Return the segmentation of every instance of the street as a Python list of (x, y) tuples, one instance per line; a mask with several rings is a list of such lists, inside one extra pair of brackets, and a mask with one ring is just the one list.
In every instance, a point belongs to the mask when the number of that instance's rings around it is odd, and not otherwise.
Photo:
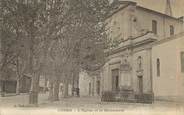
[(1, 111), (5, 109), (11, 109), (15, 110), (24, 109), (30, 110), (31, 109), (37, 110), (39, 109), (56, 110), (60, 112), (126, 112), (130, 111), (131, 112), (135, 111), (142, 112), (144, 113), (149, 111), (154, 112), (168, 112), (168, 114), (172, 112), (175, 112), (179, 114), (184, 112), (184, 103), (168, 102), (155, 101), (153, 104), (130, 103), (116, 102), (102, 102), (101, 103), (100, 98), (88, 97), (76, 97), (60, 98), (60, 101), (54, 102), (52, 102), (48, 101), (48, 94), (40, 94), (39, 96), (39, 100), (38, 107), (32, 107), (28, 106), (28, 95), (26, 94), (22, 94), (20, 95), (12, 95), (5, 97), (0, 97), (0, 105)]

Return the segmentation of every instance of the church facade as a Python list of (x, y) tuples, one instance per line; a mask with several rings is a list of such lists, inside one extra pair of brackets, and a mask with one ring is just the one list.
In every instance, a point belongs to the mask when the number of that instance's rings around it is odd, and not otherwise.
[[(167, 70), (175, 81), (178, 76), (174, 75), (175, 71), (171, 69), (171, 72), (168, 66), (170, 66), (174, 69), (175, 68), (179, 68), (179, 65), (173, 66), (171, 62), (178, 61), (173, 57), (179, 56), (180, 53), (171, 55), (167, 52), (179, 50), (183, 50), (181, 46), (178, 46), (176, 42), (174, 45), (175, 40), (168, 41), (173, 47), (166, 48), (165, 44), (160, 42), (160, 46), (155, 44), (166, 39), (172, 39), (174, 38), (181, 39), (179, 43), (184, 43), (182, 36), (176, 37), (177, 35), (183, 32), (183, 22), (182, 18), (176, 18), (169, 15), (158, 12), (139, 6), (134, 2), (122, 1), (118, 1), (115, 9), (112, 13), (107, 20), (109, 33), (110, 37), (113, 41), (121, 41), (112, 48), (105, 51), (107, 57), (107, 61), (105, 65), (102, 69), (102, 74), (101, 78), (102, 86), (102, 100), (106, 101), (113, 100), (118, 101), (125, 100), (129, 101), (152, 102), (155, 97), (164, 97), (175, 96), (175, 97), (183, 95), (184, 87), (182, 83), (176, 87), (178, 82), (171, 80), (167, 74)], [(169, 61), (165, 56), (165, 63), (163, 63), (164, 59), (160, 60), (159, 61), (159, 57), (163, 57), (165, 53), (172, 57)], [(160, 76), (160, 80), (155, 74), (155, 68), (157, 68), (158, 75), (162, 73), (163, 76)], [(179, 74), (181, 78), (184, 77), (183, 74)], [(179, 80), (177, 81), (183, 82), (183, 79)], [(178, 49), (174, 48), (177, 46)], [(176, 93), (177, 90), (181, 90), (179, 91)]]
[(106, 61), (105, 65), (101, 68), (99, 76), (100, 76), (100, 93), (102, 101), (124, 101), (141, 102), (145, 102), (152, 103), (154, 99), (169, 99), (173, 98), (184, 97), (184, 75), (182, 71), (180, 71), (183, 66), (183, 50), (184, 38), (184, 22), (182, 17), (177, 18), (172, 16), (171, 10), (166, 14), (162, 13), (139, 6), (136, 2), (124, 1), (115, 1), (114, 4), (114, 8), (109, 16), (106, 21), (108, 23), (107, 27), (109, 38), (112, 42), (112, 47), (104, 51), (106, 55)]

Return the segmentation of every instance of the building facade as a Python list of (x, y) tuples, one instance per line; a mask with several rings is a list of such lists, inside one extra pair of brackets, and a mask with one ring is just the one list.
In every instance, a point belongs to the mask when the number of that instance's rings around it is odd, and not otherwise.
[(81, 73), (80, 71), (79, 78), (79, 83), (80, 95), (81, 97), (90, 96), (95, 97), (99, 97), (101, 93), (101, 81), (100, 72), (98, 71), (94, 72), (90, 72), (82, 71)]
[[(183, 53), (179, 54), (183, 51), (184, 40), (183, 42), (184, 23), (181, 17), (177, 18), (167, 14), (173, 14), (169, 13), (165, 14), (139, 6), (136, 2), (126, 1), (117, 1), (111, 4), (114, 5), (114, 8), (111, 12), (106, 21), (108, 23), (107, 28), (108, 35), (110, 40), (112, 41), (111, 48), (105, 50), (106, 58), (106, 63), (100, 71), (100, 93), (102, 101), (123, 101), (142, 102), (146, 102), (151, 103), (155, 99), (159, 98), (163, 98), (183, 96), (184, 84), (183, 73), (179, 71), (180, 63), (183, 58)], [(156, 66), (158, 70), (159, 78), (156, 74)], [(178, 58), (182, 57), (182, 59)]]
[[(173, 96), (169, 94), (172, 93), (175, 97), (183, 95), (183, 80), (182, 77), (177, 79), (177, 75), (181, 75), (183, 74), (173, 75), (175, 73), (174, 69), (170, 71), (172, 67), (177, 69), (178, 65), (174, 66), (166, 64), (171, 62), (171, 60), (175, 61), (177, 55), (171, 55), (169, 50), (176, 52), (180, 49), (176, 49), (177, 43), (184, 43), (181, 37), (181, 41), (175, 42), (175, 40), (170, 41), (168, 46), (164, 44), (160, 45), (151, 45), (166, 39), (172, 39), (177, 35), (183, 32), (183, 20), (158, 12), (139, 6), (135, 2), (121, 1), (116, 2), (115, 9), (112, 13), (107, 20), (110, 39), (120, 41), (119, 44), (117, 44), (112, 48), (105, 51), (108, 60), (103, 68), (102, 73), (101, 79), (102, 85), (102, 100), (107, 101), (111, 100), (118, 101), (126, 101), (143, 102), (152, 102), (154, 97), (166, 97)], [(156, 57), (160, 58), (164, 56), (164, 52), (169, 52), (168, 56), (172, 57), (170, 61), (165, 59), (165, 62), (161, 67), (159, 71), (163, 76), (167, 76), (169, 70), (171, 76), (176, 80), (174, 83), (170, 78), (164, 77), (160, 78), (160, 82), (158, 77), (155, 78), (155, 65), (154, 61)], [(176, 86), (177, 82), (178, 81), (182, 82)], [(159, 86), (165, 84), (165, 86), (160, 88)], [(161, 63), (158, 59), (158, 64)], [(168, 86), (172, 83), (173, 85)]]
[(156, 99), (160, 99), (181, 101), (184, 100), (184, 70), (183, 72), (184, 66), (184, 53), (183, 55), (184, 49), (184, 33), (182, 33), (171, 37), (167, 39), (162, 40), (154, 43), (152, 49), (152, 65), (153, 85), (153, 91)]

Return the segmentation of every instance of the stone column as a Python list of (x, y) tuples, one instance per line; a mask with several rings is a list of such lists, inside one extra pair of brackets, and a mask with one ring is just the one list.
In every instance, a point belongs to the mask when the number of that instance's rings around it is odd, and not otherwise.
[(149, 80), (148, 78), (150, 85), (150, 91), (148, 92), (153, 93), (153, 88), (152, 83), (153, 85), (152, 76), (152, 54), (151, 50), (153, 49), (149, 48), (145, 50), (147, 50), (147, 57), (148, 71), (148, 76)]
[(122, 85), (121, 83), (122, 87), (121, 85), (122, 88), (120, 89), (128, 89), (132, 88), (132, 66), (131, 62), (133, 61), (131, 61), (132, 55), (131, 57), (130, 52), (128, 48), (127, 51), (123, 60), (120, 69), (121, 67), (120, 71), (121, 69), (121, 81)]

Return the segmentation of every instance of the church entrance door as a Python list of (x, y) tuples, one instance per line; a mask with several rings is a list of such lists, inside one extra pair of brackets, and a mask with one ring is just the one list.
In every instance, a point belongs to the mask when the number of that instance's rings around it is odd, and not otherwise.
[(139, 94), (143, 94), (143, 76), (138, 76), (138, 86)]
[(119, 89), (119, 69), (116, 69), (112, 70), (112, 91), (118, 91)]

